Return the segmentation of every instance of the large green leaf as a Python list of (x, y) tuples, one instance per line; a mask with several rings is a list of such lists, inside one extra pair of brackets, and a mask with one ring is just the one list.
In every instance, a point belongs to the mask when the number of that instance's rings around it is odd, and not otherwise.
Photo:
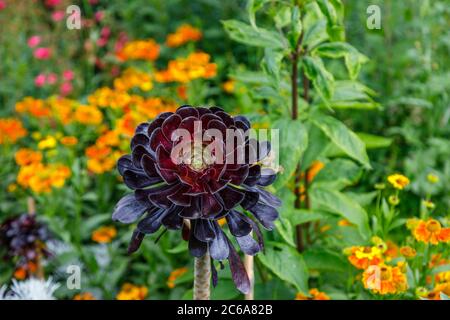
[(251, 26), (245, 23), (235, 20), (227, 20), (222, 22), (226, 31), (233, 40), (243, 43), (247, 45), (267, 48), (282, 49), (285, 47), (284, 45), (282, 36), (280, 34), (261, 28), (259, 28), (256, 30)]
[(316, 126), (310, 125), (308, 128), (308, 135), (310, 143), (308, 143), (308, 146), (304, 153), (301, 163), (303, 170), (310, 167), (312, 163), (316, 160), (325, 152), (329, 145), (330, 141), (328, 137), (318, 128)]
[(315, 88), (318, 92), (324, 101), (327, 102), (331, 99), (333, 95), (334, 83), (334, 78), (332, 74), (326, 70), (322, 60), (318, 57), (308, 57), (308, 56), (302, 59), (302, 64), (306, 75), (312, 82)]
[(303, 254), (304, 260), (309, 270), (313, 270), (333, 272), (344, 272), (348, 270), (348, 264), (344, 259), (342, 254), (321, 248), (315, 248), (307, 250)]
[(319, 209), (335, 213), (342, 216), (357, 226), (360, 233), (363, 238), (368, 239), (371, 233), (368, 220), (368, 214), (358, 203), (348, 196), (338, 191), (325, 188), (312, 188), (309, 193), (313, 207)]
[(322, 114), (316, 114), (311, 117), (312, 123), (319, 128), (329, 137), (331, 141), (349, 156), (363, 164), (367, 168), (371, 168), (368, 156), (366, 152), (365, 145), (355, 133), (349, 129), (340, 121), (330, 116)]
[(339, 190), (343, 188), (354, 184), (358, 181), (361, 176), (362, 172), (361, 167), (352, 161), (347, 159), (336, 159), (326, 164), (324, 168), (320, 171), (314, 179), (312, 183), (312, 187), (319, 187), (334, 189)]
[(265, 254), (258, 255), (259, 260), (278, 277), (283, 280), (286, 281), (295, 286), (298, 291), (304, 294), (308, 294), (308, 270), (302, 256), (297, 251), (297, 250), (289, 246), (281, 244), (277, 244), (275, 245), (269, 245), (266, 249)]
[(285, 119), (280, 119), (273, 124), (273, 128), (279, 129), (279, 151), (278, 149), (280, 165), (283, 167), (283, 172), (279, 174), (274, 187), (279, 188), (285, 185), (293, 175), (306, 148), (308, 144), (308, 139), (307, 132), (303, 123), (297, 120)]
[(347, 43), (343, 42), (326, 42), (328, 43), (323, 43), (315, 48), (312, 55), (316, 54), (322, 57), (334, 58), (334, 59), (343, 57), (350, 77), (352, 79), (356, 79), (359, 73), (362, 64), (366, 63), (368, 60), (368, 58), (357, 50), (356, 48)]

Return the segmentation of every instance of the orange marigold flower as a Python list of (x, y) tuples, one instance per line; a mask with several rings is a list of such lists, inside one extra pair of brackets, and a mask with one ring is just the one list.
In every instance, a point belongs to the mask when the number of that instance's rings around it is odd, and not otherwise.
[(88, 292), (83, 292), (85, 293), (80, 293), (75, 295), (73, 298), (73, 300), (96, 300), (95, 296), (92, 293)]
[(173, 288), (176, 286), (175, 281), (187, 272), (189, 270), (185, 267), (180, 268), (176, 269), (170, 273), (167, 283), (167, 286), (172, 289)]
[(103, 115), (102, 113), (97, 107), (89, 105), (82, 105), (78, 106), (75, 112), (75, 117), (76, 121), (82, 124), (89, 125), (97, 125), (101, 123), (103, 119)]
[(101, 243), (109, 243), (115, 238), (117, 234), (117, 230), (114, 227), (110, 226), (102, 226), (94, 231), (92, 234), (91, 238), (94, 242)]
[(151, 76), (147, 73), (134, 68), (128, 68), (122, 73), (120, 77), (119, 77), (114, 80), (114, 85), (115, 89), (119, 90), (126, 91), (132, 88), (137, 87), (144, 91), (148, 91), (153, 88), (153, 84), (151, 78)]
[(122, 48), (116, 53), (116, 57), (121, 61), (134, 60), (145, 60), (152, 61), (156, 60), (159, 56), (160, 51), (160, 47), (152, 38), (147, 40), (138, 40), (129, 42)]
[(117, 294), (116, 299), (119, 300), (144, 300), (148, 293), (148, 289), (144, 286), (137, 286), (130, 283), (125, 283), (122, 287), (120, 292)]
[(42, 153), (38, 151), (35, 151), (31, 149), (27, 148), (22, 148), (17, 151), (15, 155), (15, 159), (16, 163), (20, 166), (26, 166), (35, 163), (37, 163), (41, 162), (42, 158)]
[(208, 79), (215, 76), (217, 72), (217, 65), (214, 63), (210, 63), (210, 57), (207, 53), (201, 52), (190, 53), (188, 57), (184, 58), (180, 58), (170, 61), (166, 70), (160, 71), (155, 74), (155, 80), (159, 82), (178, 82), (185, 83), (200, 78)]
[(45, 165), (41, 163), (34, 163), (27, 166), (21, 167), (18, 174), (17, 179), (18, 184), (25, 188), (28, 188), (37, 193), (46, 193), (50, 192), (54, 188), (60, 188), (64, 186), (66, 180), (71, 176), (71, 172), (69, 168), (61, 164), (55, 164)]
[(386, 242), (387, 247), (384, 253), (385, 256), (390, 259), (395, 258), (398, 256), (399, 249), (397, 245), (393, 242), (389, 240)]
[(36, 99), (32, 97), (26, 97), (21, 101), (17, 102), (15, 108), (18, 113), (24, 113), (29, 114), (37, 118), (50, 117), (52, 113), (52, 111), (49, 107), (45, 102), (44, 100), (40, 99)]
[(167, 36), (166, 41), (166, 45), (169, 47), (178, 47), (190, 41), (197, 41), (201, 39), (202, 35), (201, 31), (199, 29), (195, 28), (190, 25), (186, 24), (184, 24), (177, 29), (175, 33), (172, 33)]
[(436, 246), (440, 242), (450, 242), (450, 228), (442, 228), (440, 222), (434, 219), (430, 219), (426, 221), (421, 220), (413, 231), (413, 234), (417, 241), (420, 241), (426, 243), (430, 243)]
[(406, 176), (399, 174), (393, 174), (389, 176), (388, 177), (388, 182), (392, 184), (393, 187), (399, 190), (401, 190), (405, 188), (410, 182), (410, 181)]
[(444, 265), (450, 263), (450, 260), (448, 260), (442, 257), (442, 254), (438, 253), (440, 254), (434, 254), (431, 256), (431, 260), (429, 263), (429, 268), (433, 268), (437, 266)]
[(313, 288), (309, 290), (309, 295), (311, 296), (306, 296), (301, 293), (297, 293), (295, 300), (330, 300), (330, 298), (326, 293), (322, 292), (320, 292), (317, 288)]
[(363, 284), (366, 289), (370, 289), (373, 293), (377, 293), (382, 295), (389, 294), (395, 294), (400, 293), (406, 291), (408, 287), (406, 275), (402, 271), (402, 267), (397, 266), (393, 267), (383, 264), (376, 266), (371, 266), (366, 269), (363, 274), (362, 280)]
[(66, 146), (73, 146), (77, 144), (78, 143), (78, 139), (76, 137), (72, 136), (65, 136), (60, 139), (61, 144), (62, 144)]
[(374, 245), (373, 247), (369, 246), (364, 247), (362, 246), (354, 246), (346, 250), (349, 255), (348, 258), (349, 262), (355, 267), (359, 269), (365, 269), (372, 265), (377, 265), (382, 263), (382, 251)]
[(13, 276), (14, 276), (15, 279), (20, 280), (24, 280), (27, 276), (27, 272), (25, 268), (21, 267), (20, 267), (16, 269)]
[(404, 246), (400, 248), (400, 253), (406, 258), (412, 258), (416, 256), (416, 250), (413, 248), (409, 246)]
[(96, 174), (101, 174), (105, 172), (111, 171), (116, 165), (116, 161), (121, 157), (122, 153), (117, 151), (113, 151), (111, 147), (106, 146), (94, 145), (86, 149), (86, 156), (88, 157), (87, 166), (90, 171)]
[(323, 162), (319, 161), (314, 161), (309, 169), (308, 168), (307, 174), (307, 178), (310, 183), (318, 173), (323, 169), (325, 165)]
[(23, 126), (21, 121), (13, 118), (4, 118), (0, 120), (0, 144), (9, 144), (13, 143), (27, 135), (27, 130)]
[(226, 92), (230, 94), (234, 92), (235, 88), (235, 80), (230, 79), (230, 80), (225, 81), (222, 85), (223, 90)]
[(352, 222), (351, 224), (347, 219), (342, 219), (338, 221), (338, 226), (353, 226)]

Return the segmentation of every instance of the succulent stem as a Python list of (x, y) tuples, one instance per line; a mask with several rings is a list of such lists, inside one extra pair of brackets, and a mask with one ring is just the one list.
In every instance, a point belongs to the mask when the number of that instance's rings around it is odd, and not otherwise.
[(194, 277), (193, 300), (210, 300), (210, 289), (211, 269), (211, 265), (209, 252), (207, 252), (204, 256), (199, 258), (195, 258), (194, 267)]

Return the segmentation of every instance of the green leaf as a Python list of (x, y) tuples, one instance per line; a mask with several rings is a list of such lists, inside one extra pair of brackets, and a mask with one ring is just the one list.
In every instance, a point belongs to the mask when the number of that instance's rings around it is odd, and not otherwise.
[(281, 51), (272, 49), (267, 47), (264, 51), (264, 58), (262, 64), (263, 70), (269, 75), (272, 80), (273, 78), (272, 84), (274, 87), (278, 87), (280, 74), (281, 62), (283, 58), (283, 55)]
[(81, 236), (83, 239), (88, 238), (89, 238), (93, 230), (97, 228), (107, 221), (111, 221), (111, 214), (107, 213), (105, 214), (101, 214), (85, 219), (81, 225), (80, 232), (81, 232)]
[(316, 2), (310, 2), (304, 7), (305, 15), (303, 19), (303, 27), (304, 33), (303, 42), (304, 46), (310, 49), (310, 50), (319, 44), (325, 41), (329, 38), (327, 31), (327, 24), (326, 17), (324, 16)]
[(318, 92), (322, 99), (327, 103), (332, 98), (333, 94), (334, 82), (334, 78), (332, 74), (326, 70), (322, 60), (318, 57), (311, 57), (307, 56), (302, 59), (302, 63), (306, 75), (313, 83), (314, 87)]
[(324, 210), (335, 213), (342, 216), (358, 227), (359, 232), (363, 238), (368, 239), (371, 234), (369, 226), (367, 213), (358, 203), (348, 196), (338, 191), (324, 188), (312, 188), (310, 191), (310, 195), (313, 208)]
[(314, 143), (309, 143), (307, 148), (303, 156), (301, 163), (303, 170), (310, 167), (311, 164), (316, 160), (325, 152), (329, 145), (330, 140), (320, 129), (315, 126), (311, 125), (308, 128), (308, 136), (310, 141), (314, 141)]
[(227, 20), (222, 22), (226, 31), (233, 40), (240, 42), (247, 45), (268, 48), (283, 49), (284, 47), (283, 39), (280, 34), (262, 28), (258, 28), (258, 30), (256, 30), (248, 24), (235, 20)]
[(326, 188), (339, 190), (343, 188), (354, 184), (360, 179), (362, 172), (361, 167), (356, 164), (352, 161), (347, 159), (336, 159), (326, 164), (324, 168), (317, 174), (312, 183), (312, 187)]
[(280, 29), (287, 26), (291, 21), (291, 8), (286, 6), (285, 6), (278, 10), (278, 11), (274, 17), (274, 19), (276, 27)]
[(265, 254), (258, 255), (259, 260), (279, 278), (295, 286), (298, 291), (304, 294), (308, 294), (308, 270), (302, 256), (293, 248), (286, 245), (276, 244), (276, 245), (267, 246)]
[(319, 128), (329, 137), (331, 141), (349, 156), (363, 164), (367, 168), (371, 168), (368, 156), (366, 152), (365, 145), (359, 137), (354, 132), (349, 129), (340, 121), (330, 116), (322, 114), (316, 114), (311, 117), (312, 123)]
[(392, 143), (393, 139), (380, 136), (373, 135), (365, 133), (357, 133), (358, 137), (363, 141), (366, 147), (366, 149), (372, 149), (385, 148), (389, 147)]
[(324, 211), (317, 210), (303, 209), (294, 209), (291, 214), (289, 218), (291, 222), (292, 225), (297, 225), (313, 221), (317, 221), (323, 219), (325, 219), (331, 216), (331, 214)]
[(348, 269), (348, 264), (340, 253), (334, 252), (324, 249), (314, 248), (316, 249), (310, 249), (304, 252), (303, 255), (304, 260), (309, 270), (313, 270), (331, 272), (346, 272)]
[(285, 119), (281, 119), (273, 122), (273, 128), (279, 129), (279, 150), (275, 150), (273, 151), (279, 154), (280, 165), (283, 167), (283, 172), (279, 174), (277, 179), (274, 185), (276, 188), (280, 188), (286, 184), (293, 175), (306, 148), (308, 144), (308, 139), (307, 132), (303, 123), (297, 120)]
[(247, 3), (247, 10), (249, 18), (250, 23), (253, 28), (257, 30), (258, 30), (258, 26), (257, 28), (256, 23), (255, 15), (257, 11), (263, 7), (264, 3), (265, 3), (269, 0), (248, 0)]
[(275, 225), (277, 230), (285, 242), (289, 245), (295, 248), (296, 246), (295, 241), (295, 237), (294, 230), (289, 220), (282, 217), (280, 217), (276, 222), (275, 220)]

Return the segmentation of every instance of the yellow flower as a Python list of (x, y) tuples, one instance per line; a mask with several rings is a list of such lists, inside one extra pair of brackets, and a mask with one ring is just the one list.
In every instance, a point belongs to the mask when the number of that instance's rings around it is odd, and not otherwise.
[(88, 292), (83, 292), (85, 293), (80, 293), (75, 295), (73, 298), (73, 300), (96, 300), (95, 296), (92, 293)]
[(322, 292), (320, 292), (317, 288), (313, 288), (309, 290), (309, 295), (311, 296), (306, 296), (301, 293), (297, 293), (295, 300), (330, 300), (330, 298), (326, 293)]
[(351, 264), (355, 267), (359, 269), (365, 269), (371, 265), (376, 265), (382, 262), (382, 252), (376, 246), (372, 247), (368, 246), (364, 247), (365, 246), (355, 246), (346, 249), (344, 253), (348, 254), (348, 259)]
[(189, 270), (185, 267), (177, 269), (176, 269), (173, 271), (171, 273), (169, 277), (167, 282), (167, 286), (172, 289), (173, 288), (176, 286), (175, 281), (187, 272)]
[(120, 292), (117, 294), (116, 299), (119, 300), (144, 300), (148, 293), (148, 289), (144, 286), (137, 286), (130, 283), (124, 283), (122, 287)]
[(427, 180), (432, 184), (438, 183), (439, 181), (439, 177), (436, 175), (432, 173), (431, 173), (427, 175)]
[(16, 119), (12, 118), (4, 118), (0, 120), (0, 144), (9, 144), (14, 143), (18, 140), (26, 136), (27, 130), (23, 127), (22, 122)]
[(117, 234), (117, 230), (114, 227), (110, 226), (102, 226), (94, 231), (92, 234), (91, 238), (94, 242), (101, 243), (109, 243), (115, 238)]
[(401, 293), (407, 290), (408, 286), (406, 276), (404, 272), (402, 272), (403, 266), (397, 266), (393, 267), (383, 264), (376, 266), (371, 266), (366, 269), (363, 274), (362, 280), (363, 284), (366, 289), (370, 289), (373, 293), (377, 293), (382, 295), (389, 294), (394, 294)]
[(388, 175), (388, 180), (392, 185), (395, 188), (399, 190), (403, 190), (410, 182), (410, 180), (406, 177), (404, 175), (398, 174), (393, 174), (389, 176)]
[(52, 136), (47, 136), (47, 137), (40, 141), (39, 140), (38, 147), (40, 150), (51, 149), (55, 148), (57, 144), (57, 140)]
[(419, 220), (421, 221), (417, 225), (413, 231), (413, 234), (417, 241), (420, 241), (426, 243), (430, 243), (435, 246), (441, 242), (445, 243), (450, 241), (450, 228), (442, 228), (440, 222), (434, 219), (430, 219), (427, 221)]
[(228, 93), (233, 93), (235, 88), (235, 80), (231, 80), (233, 79), (225, 81), (222, 85), (223, 90)]
[(41, 152), (26, 148), (22, 148), (17, 151), (15, 155), (15, 159), (16, 163), (20, 166), (24, 166), (29, 165), (33, 163), (37, 163), (41, 162), (42, 158), (42, 154)]

